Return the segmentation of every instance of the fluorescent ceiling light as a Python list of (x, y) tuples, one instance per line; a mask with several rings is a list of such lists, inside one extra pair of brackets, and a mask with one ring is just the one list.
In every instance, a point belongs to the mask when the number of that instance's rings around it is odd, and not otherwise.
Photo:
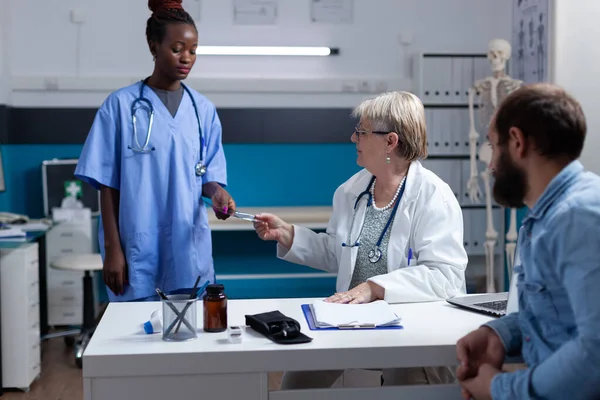
[(257, 55), (280, 56), (326, 56), (339, 54), (339, 49), (334, 49), (327, 47), (303, 47), (281, 46), (198, 46), (195, 54), (202, 55)]

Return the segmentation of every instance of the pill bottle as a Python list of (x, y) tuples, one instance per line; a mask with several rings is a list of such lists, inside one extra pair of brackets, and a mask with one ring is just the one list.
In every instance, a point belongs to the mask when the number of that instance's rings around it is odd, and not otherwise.
[(206, 289), (206, 294), (203, 299), (204, 315), (204, 331), (209, 332), (222, 332), (226, 330), (228, 325), (227, 322), (227, 298), (224, 292), (224, 286), (221, 284), (209, 284)]

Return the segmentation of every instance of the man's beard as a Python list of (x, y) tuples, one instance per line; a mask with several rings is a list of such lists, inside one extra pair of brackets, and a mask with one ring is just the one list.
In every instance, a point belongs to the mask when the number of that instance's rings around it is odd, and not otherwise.
[(494, 175), (495, 179), (493, 189), (494, 198), (498, 204), (508, 208), (521, 208), (525, 206), (524, 201), (528, 185), (527, 181), (527, 177), (524, 171), (514, 164), (507, 152), (501, 152), (499, 162)]

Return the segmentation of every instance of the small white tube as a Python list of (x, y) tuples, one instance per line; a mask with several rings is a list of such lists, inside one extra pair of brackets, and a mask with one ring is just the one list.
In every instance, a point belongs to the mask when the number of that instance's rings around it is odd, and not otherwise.
[(144, 326), (144, 330), (146, 334), (151, 334), (158, 333), (162, 332), (162, 316), (160, 310), (155, 310), (151, 315), (150, 320), (146, 321), (143, 326)]

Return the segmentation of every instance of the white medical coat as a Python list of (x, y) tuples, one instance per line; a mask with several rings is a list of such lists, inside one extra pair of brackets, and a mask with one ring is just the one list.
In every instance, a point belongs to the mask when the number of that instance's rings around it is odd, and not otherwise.
[[(406, 181), (406, 187), (392, 224), (388, 248), (388, 273), (368, 279), (385, 289), (385, 301), (390, 303), (433, 301), (446, 299), (466, 293), (465, 271), (468, 260), (463, 243), (463, 222), (462, 211), (454, 194), (448, 185), (416, 160), (410, 166)], [(345, 247), (341, 244), (347, 241), (356, 199), (361, 192), (365, 191), (373, 175), (366, 170), (362, 170), (353, 176), (337, 189), (333, 198), (333, 211), (325, 233), (317, 233), (304, 227), (294, 226), (295, 234), (292, 247), (288, 251), (278, 244), (277, 256), (284, 260), (337, 274), (336, 291), (341, 292), (348, 290), (356, 262), (358, 247)], [(351, 240), (355, 242), (364, 221), (367, 201), (364, 195), (357, 207)], [(413, 257), (408, 266), (409, 247), (413, 249)]]

